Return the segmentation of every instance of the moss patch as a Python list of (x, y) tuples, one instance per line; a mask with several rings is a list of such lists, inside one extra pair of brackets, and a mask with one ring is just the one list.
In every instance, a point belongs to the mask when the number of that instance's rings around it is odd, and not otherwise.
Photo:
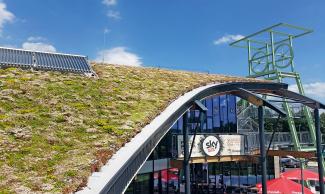
[(149, 68), (140, 68), (94, 64), (94, 68), (100, 78), (89, 78), (79, 75), (53, 72), (25, 71), (13, 68), (0, 70), (0, 189), (0, 193), (7, 193), (27, 191), (35, 193), (42, 192), (58, 193), (75, 191), (79, 185), (83, 184), (92, 171), (98, 170), (118, 149), (132, 138), (173, 100), (183, 93), (201, 85), (213, 82), (244, 81), (245, 79), (215, 75), (202, 74), (178, 71), (172, 71)]

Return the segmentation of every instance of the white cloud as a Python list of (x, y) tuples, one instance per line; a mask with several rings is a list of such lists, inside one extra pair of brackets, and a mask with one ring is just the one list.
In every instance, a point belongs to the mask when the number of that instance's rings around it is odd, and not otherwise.
[(234, 41), (244, 38), (244, 36), (239, 34), (235, 35), (225, 35), (222, 37), (218, 39), (213, 42), (216, 45), (218, 45), (232, 42), (233, 41)]
[(116, 19), (116, 20), (121, 19), (121, 16), (119, 11), (109, 10), (108, 9), (107, 15), (109, 18)]
[(109, 64), (113, 64), (131, 66), (141, 66), (142, 62), (140, 57), (137, 55), (133, 53), (126, 51), (128, 50), (124, 47), (115, 47), (115, 48), (103, 50), (99, 52), (98, 53), (97, 57), (95, 60), (98, 62), (104, 62)]
[(46, 42), (47, 41), (46, 38), (38, 36), (34, 37), (29, 37), (26, 42), (23, 43), (22, 46), (23, 49), (35, 51), (50, 52), (56, 52), (56, 48), (52, 45)]
[(22, 48), (28, 50), (36, 51), (49, 52), (56, 52), (56, 48), (52, 45), (46, 43), (38, 42), (35, 43), (31, 42), (25, 42), (24, 44), (23, 42)]
[[(314, 99), (319, 100), (324, 103), (325, 103), (325, 82), (314, 82), (316, 83), (303, 84), (304, 89), (305, 93), (305, 95)], [(295, 92), (298, 92), (298, 88), (297, 85), (290, 85), (288, 89)]]
[(112, 6), (117, 4), (117, 0), (103, 0), (102, 3), (107, 6)]
[(5, 24), (6, 23), (11, 22), (13, 21), (15, 17), (13, 13), (7, 10), (6, 4), (4, 2), (0, 1), (0, 33), (1, 33)]
[[(106, 16), (112, 19), (116, 19), (115, 20), (121, 19), (121, 15), (119, 11), (114, 11), (116, 10), (109, 9), (106, 15), (108, 15)], [(109, 8), (116, 5), (117, 4), (117, 0), (102, 0), (102, 4), (103, 4), (107, 7)]]
[(47, 41), (46, 38), (39, 36), (32, 36), (28, 38), (27, 41), (32, 42), (38, 42), (43, 41), (41, 42)]

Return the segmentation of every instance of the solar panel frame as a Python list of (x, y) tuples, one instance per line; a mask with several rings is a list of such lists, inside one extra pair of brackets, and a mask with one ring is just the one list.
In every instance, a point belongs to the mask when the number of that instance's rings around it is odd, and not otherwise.
[(75, 70), (79, 71), (74, 63), (72, 63), (69, 57), (65, 56), (63, 56), (67, 62), (72, 68), (73, 69), (77, 69)]
[(75, 69), (78, 69), (78, 71), (82, 71), (83, 70), (80, 64), (79, 65), (79, 61), (75, 58), (73, 57), (71, 58), (72, 62), (78, 67)]
[(76, 58), (72, 57), (71, 60), (72, 60), (74, 64), (76, 64), (78, 70), (81, 71), (83, 70), (80, 64), (79, 63), (79, 62)]
[(75, 70), (80, 72), (80, 69), (78, 64), (73, 61), (73, 57), (68, 57), (68, 60), (67, 61), (71, 64), (73, 64), (71, 65), (75, 68), (73, 69), (77, 69)]
[(72, 72), (73, 69), (72, 68), (68, 63), (64, 56), (62, 55), (59, 56), (60, 61), (63, 61), (61, 62), (67, 65), (67, 71)]
[(75, 60), (77, 64), (79, 64), (81, 71), (84, 71), (85, 70), (83, 66), (82, 61), (77, 58), (74, 58), (74, 60)]
[(45, 70), (66, 72), (79, 73), (87, 73), (95, 74), (90, 65), (86, 56), (79, 55), (75, 55), (59, 53), (42, 52), (38, 51), (33, 51), (21, 49), (8, 48), (4, 47), (0, 47), (0, 68), (13, 67), (20, 67), (24, 69), (27, 68), (39, 70)]

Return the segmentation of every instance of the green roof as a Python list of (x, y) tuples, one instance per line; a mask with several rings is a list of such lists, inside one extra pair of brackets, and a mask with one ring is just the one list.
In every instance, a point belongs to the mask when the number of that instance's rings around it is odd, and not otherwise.
[(64, 74), (56, 72), (30, 71), (12, 68), (0, 70), (0, 193), (19, 193), (23, 192), (42, 193), (46, 192), (53, 193), (68, 193), (76, 190), (87, 183), (87, 178), (92, 172), (96, 171), (121, 147), (133, 137), (171, 102), (179, 96), (188, 91), (199, 86), (215, 82), (247, 81), (250, 79), (207, 74), (178, 71), (172, 71), (154, 68), (131, 67), (99, 64), (94, 64), (93, 67), (99, 78), (90, 78), (74, 74)]

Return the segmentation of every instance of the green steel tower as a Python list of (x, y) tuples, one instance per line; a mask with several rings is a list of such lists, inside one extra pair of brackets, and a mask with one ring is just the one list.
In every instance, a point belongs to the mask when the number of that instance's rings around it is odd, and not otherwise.
[[(312, 30), (301, 27), (283, 23), (277, 24), (247, 36), (230, 44), (232, 46), (248, 49), (248, 66), (249, 78), (257, 78), (275, 81), (282, 83), (284, 79), (292, 79), (297, 85), (300, 94), (304, 95), (304, 90), (299, 73), (295, 71), (293, 44), (294, 39), (313, 32)], [(315, 150), (315, 147), (304, 147), (300, 144), (294, 119), (294, 114), (287, 100), (283, 99), (283, 107), (287, 114), (287, 119), (291, 134), (295, 150), (300, 151), (310, 151)], [(303, 114), (307, 121), (311, 137), (312, 145), (316, 142), (315, 128), (311, 113), (306, 106), (302, 107)]]

